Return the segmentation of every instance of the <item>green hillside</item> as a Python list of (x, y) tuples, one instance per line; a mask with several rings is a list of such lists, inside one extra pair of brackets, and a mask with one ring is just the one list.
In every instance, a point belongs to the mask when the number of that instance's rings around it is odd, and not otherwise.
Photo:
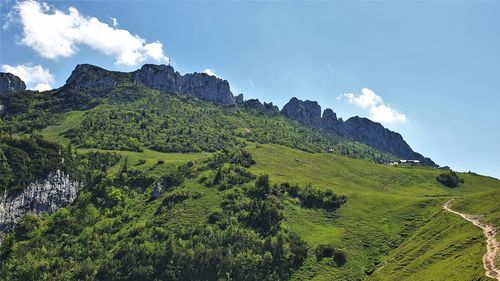
[[(0, 248), (0, 280), (368, 280), (485, 280), (481, 259), (485, 251), (484, 238), (480, 230), (461, 218), (444, 211), (441, 205), (451, 198), (457, 198), (451, 207), (472, 214), (483, 215), (485, 221), (500, 227), (500, 181), (471, 173), (460, 173), (463, 183), (453, 189), (442, 185), (435, 178), (444, 171), (429, 167), (399, 167), (383, 164), (396, 158), (362, 144), (301, 125), (271, 112), (247, 108), (224, 108), (192, 98), (127, 85), (114, 91), (133, 93), (129, 99), (114, 99), (113, 94), (93, 99), (90, 108), (71, 108), (59, 111), (54, 110), (64, 103), (57, 92), (49, 92), (43, 99), (34, 92), (27, 104), (11, 115), (2, 118), (2, 131), (6, 142), (34, 135), (58, 144), (75, 160), (73, 172), (83, 180), (84, 186), (73, 205), (39, 217), (27, 214), (17, 229), (5, 237)], [(159, 181), (165, 186), (165, 192), (158, 198), (151, 196)], [(11, 96), (11, 102), (21, 103), (27, 96)]]

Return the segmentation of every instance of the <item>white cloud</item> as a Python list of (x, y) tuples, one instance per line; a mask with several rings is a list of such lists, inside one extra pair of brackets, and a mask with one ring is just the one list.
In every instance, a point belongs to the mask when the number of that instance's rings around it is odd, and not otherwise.
[(13, 66), (5, 64), (1, 66), (2, 71), (11, 73), (21, 78), (26, 84), (28, 89), (43, 91), (53, 89), (54, 78), (48, 69), (44, 68), (40, 65), (21, 65)]
[(349, 103), (353, 104), (365, 109), (369, 109), (371, 116), (370, 118), (377, 122), (385, 123), (404, 122), (407, 120), (406, 115), (397, 111), (384, 103), (382, 97), (376, 94), (371, 90), (367, 88), (363, 88), (360, 95), (356, 95), (352, 93), (347, 93), (340, 95), (337, 99), (345, 98)]
[(111, 18), (113, 27), (117, 28), (116, 27), (118, 26), (118, 22), (116, 18), (112, 17)]
[(248, 80), (248, 81), (251, 86), (254, 87), (255, 85), (254, 81), (251, 79)]
[(204, 70), (203, 73), (205, 73), (205, 74), (219, 78), (219, 76), (212, 70), (208, 68)]
[(146, 40), (123, 29), (116, 28), (118, 24), (116, 19), (112, 18), (113, 27), (94, 17), (87, 17), (80, 14), (76, 8), (70, 7), (67, 12), (56, 9), (45, 3), (39, 3), (32, 0), (17, 3), (13, 11), (17, 17), (23, 29), (21, 43), (32, 48), (43, 57), (53, 59), (72, 56), (79, 51), (79, 46), (84, 45), (108, 55), (115, 57), (117, 64), (130, 65), (136, 65), (147, 60), (162, 61), (168, 60), (163, 51), (163, 44), (159, 42), (146, 43)]

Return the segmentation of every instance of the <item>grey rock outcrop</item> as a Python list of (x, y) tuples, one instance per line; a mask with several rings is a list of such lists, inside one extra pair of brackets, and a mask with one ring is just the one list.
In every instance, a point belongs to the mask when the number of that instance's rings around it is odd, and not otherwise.
[(241, 93), (235, 97), (235, 102), (238, 104), (242, 104), (244, 101), (244, 95)]
[(347, 136), (353, 139), (366, 144), (370, 146), (397, 156), (403, 159), (412, 159), (419, 160), (426, 164), (434, 166), (437, 165), (430, 159), (425, 157), (418, 153), (414, 152), (399, 133), (389, 130), (379, 123), (372, 121), (369, 119), (356, 116), (350, 118), (343, 123), (347, 133)]
[(279, 114), (280, 112), (278, 107), (274, 105), (273, 104), (272, 102), (268, 103), (265, 102), (263, 103), (260, 102), (259, 99), (247, 99), (242, 105), (244, 108), (260, 110), (269, 113), (275, 114)]
[(249, 99), (245, 101), (244, 106), (246, 108), (251, 109), (264, 110), (265, 108), (265, 106), (258, 100), (260, 99)]
[(119, 80), (125, 80), (127, 75), (124, 73), (110, 71), (93, 65), (87, 64), (81, 64), (76, 66), (72, 73), (66, 82), (66, 86), (76, 90), (85, 89), (89, 89), (94, 91), (99, 90), (103, 90), (115, 88), (117, 85)]
[(194, 96), (200, 99), (225, 106), (235, 105), (236, 101), (230, 89), (228, 81), (203, 73), (194, 73), (182, 75), (175, 71), (173, 67), (165, 65), (158, 65), (146, 64), (140, 69), (134, 72), (134, 83), (141, 84), (154, 89), (165, 91), (175, 92)]
[(303, 124), (319, 127), (321, 126), (321, 106), (315, 101), (305, 100), (307, 101), (302, 101), (294, 97), (282, 108), (281, 113), (291, 119), (298, 121)]
[(160, 65), (146, 64), (134, 73), (134, 83), (139, 84), (145, 85), (147, 87), (159, 90), (163, 90), (181, 93), (183, 81), (182, 76), (179, 72), (175, 71), (173, 67), (165, 65)]
[(165, 188), (162, 182), (160, 180), (156, 185), (154, 189), (152, 194), (152, 198), (156, 199), (160, 197), (165, 191)]
[(95, 92), (112, 89), (121, 83), (133, 83), (143, 85), (150, 88), (162, 91), (179, 93), (189, 95), (224, 106), (232, 106), (236, 104), (236, 100), (231, 91), (228, 81), (203, 73), (195, 73), (182, 75), (171, 66), (161, 65), (146, 64), (140, 69), (130, 73), (110, 71), (90, 64), (81, 64), (76, 67), (69, 78), (67, 79), (65, 87), (75, 90), (81, 90), (83, 89)]
[(264, 102), (264, 108), (268, 111), (274, 114), (276, 114), (280, 113), (280, 111), (278, 107), (278, 106), (273, 105), (273, 103), (272, 102), (268, 103)]
[(6, 232), (14, 228), (16, 224), (20, 221), (25, 214), (32, 213), (39, 215), (45, 212), (52, 213), (61, 208), (69, 205), (76, 199), (80, 184), (70, 179), (70, 176), (58, 170), (48, 175), (46, 179), (31, 183), (23, 192), (10, 195), (4, 194), (0, 200), (0, 232)]
[(323, 111), (323, 113), (321, 119), (321, 127), (326, 130), (337, 134), (342, 136), (346, 136), (347, 134), (345, 127), (341, 118), (337, 119), (336, 113), (332, 110), (333, 109), (328, 108)]
[(301, 101), (296, 98), (292, 98), (283, 108), (281, 112), (287, 117), (303, 124), (320, 128), (332, 133), (345, 137), (350, 138), (380, 150), (387, 152), (404, 159), (414, 159), (419, 160), (423, 163), (434, 166), (437, 165), (430, 159), (425, 157), (420, 154), (413, 151), (400, 134), (387, 129), (379, 123), (370, 120), (366, 118), (353, 117), (344, 122), (340, 117), (338, 120), (336, 114), (330, 109), (325, 109), (321, 117), (321, 108), (316, 101)]
[(0, 92), (22, 91), (26, 90), (26, 84), (17, 76), (13, 74), (0, 72)]

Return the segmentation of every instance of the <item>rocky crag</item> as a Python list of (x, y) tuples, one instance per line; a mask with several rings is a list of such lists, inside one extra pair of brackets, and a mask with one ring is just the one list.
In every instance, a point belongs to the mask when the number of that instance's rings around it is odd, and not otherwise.
[[(72, 100), (72, 91), (86, 90), (90, 92), (107, 93), (121, 84), (127, 83), (139, 85), (166, 92), (173, 92), (188, 95), (223, 106), (236, 106), (278, 114), (280, 113), (279, 108), (271, 103), (262, 103), (257, 99), (244, 100), (242, 93), (235, 97), (231, 91), (228, 81), (203, 73), (194, 73), (182, 75), (169, 65), (161, 65), (147, 64), (135, 71), (127, 73), (123, 72), (110, 71), (90, 64), (81, 64), (75, 68), (63, 87), (59, 91), (75, 104), (79, 102), (86, 106), (75, 106), (80, 110), (88, 109), (87, 103), (83, 100)], [(294, 97), (281, 109), (281, 114), (302, 124), (323, 129), (334, 134), (352, 139), (405, 159), (415, 159), (429, 165), (436, 165), (433, 161), (413, 151), (400, 134), (387, 129), (380, 124), (366, 118), (352, 117), (345, 121), (337, 117), (334, 111), (328, 108), (321, 112), (321, 106), (315, 101), (303, 101)], [(2, 74), (0, 81), (3, 89), (25, 89), (25, 84), (18, 78), (12, 78), (12, 74)]]
[(26, 188), (22, 192), (10, 195), (4, 194), (0, 199), (0, 234), (11, 230), (23, 217), (26, 213), (33, 213), (39, 215), (45, 212), (50, 214), (63, 207), (70, 205), (76, 199), (80, 184), (70, 179), (70, 176), (58, 170), (50, 174), (43, 180), (36, 181), (32, 183)]
[(236, 100), (231, 91), (228, 81), (203, 73), (193, 73), (182, 75), (171, 66), (147, 64), (133, 72), (129, 73), (109, 71), (89, 64), (81, 64), (75, 68), (63, 87), (75, 90), (87, 89), (92, 91), (101, 90), (109, 90), (114, 88), (121, 83), (132, 83), (142, 85), (154, 89), (167, 92), (173, 92), (193, 96), (203, 100), (215, 103), (224, 106), (232, 106), (236, 105)]
[(430, 159), (425, 157), (420, 154), (413, 151), (400, 134), (383, 127), (380, 123), (374, 122), (366, 118), (362, 118), (357, 116), (350, 118), (344, 122), (341, 118), (337, 119), (337, 117), (333, 110), (328, 108), (321, 113), (321, 107), (317, 102), (308, 100), (304, 101), (298, 99), (294, 97), (285, 105), (281, 111), (282, 114), (291, 119), (306, 125), (317, 127), (344, 137), (350, 138), (373, 147), (392, 154), (403, 159), (415, 159), (432, 166), (437, 165)]
[(26, 84), (17, 76), (10, 73), (1, 73), (0, 71), (0, 92), (4, 92), (21, 91), (26, 90)]

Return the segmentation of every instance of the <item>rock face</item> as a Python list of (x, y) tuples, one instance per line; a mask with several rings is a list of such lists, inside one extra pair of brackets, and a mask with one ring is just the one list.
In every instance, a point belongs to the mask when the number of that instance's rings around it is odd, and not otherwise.
[(165, 188), (162, 182), (158, 182), (154, 189), (152, 194), (152, 198), (156, 199), (160, 197), (165, 191)]
[(69, 176), (58, 170), (56, 172), (49, 174), (45, 180), (38, 181), (31, 183), (22, 193), (14, 194), (7, 197), (5, 193), (0, 200), (0, 232), (5, 232), (11, 230), (22, 218), (26, 213), (33, 213), (38, 215), (44, 212), (52, 213), (61, 208), (71, 204), (75, 199), (80, 186), (78, 182), (70, 180)]
[[(390, 153), (405, 159), (417, 159), (414, 157), (418, 157), (408, 144), (404, 140), (400, 134), (389, 130), (384, 127), (379, 123), (374, 122), (366, 118), (361, 118), (357, 116), (348, 119), (344, 124), (349, 137), (373, 147)], [(423, 160), (422, 158), (417, 160)]]
[(226, 106), (235, 105), (236, 101), (230, 89), (228, 81), (203, 73), (195, 73), (183, 75), (175, 71), (173, 67), (165, 65), (158, 65), (146, 64), (139, 70), (134, 73), (134, 83), (141, 84), (151, 88), (164, 91), (168, 91), (191, 95), (203, 100)]
[(175, 71), (173, 67), (165, 65), (161, 65), (145, 64), (141, 69), (137, 70), (134, 74), (134, 83), (141, 84), (154, 89), (161, 90), (165, 90), (180, 93), (182, 89), (182, 75), (178, 72)]
[(72, 73), (66, 82), (66, 86), (76, 90), (85, 89), (98, 90), (102, 90), (111, 89), (117, 86), (119, 78), (126, 79), (126, 74), (124, 73), (108, 71), (108, 70), (93, 65), (87, 64), (81, 64), (76, 66)]
[(316, 101), (301, 101), (294, 97), (284, 106), (281, 112), (287, 117), (306, 125), (317, 127), (344, 137), (350, 138), (380, 150), (387, 152), (404, 159), (414, 159), (419, 160), (423, 163), (434, 166), (437, 165), (430, 159), (425, 157), (418, 153), (414, 152), (408, 144), (404, 140), (400, 134), (387, 129), (380, 124), (372, 121), (366, 118), (353, 117), (344, 122), (340, 117), (338, 120), (336, 114), (330, 109), (325, 109), (321, 117), (321, 108)]
[(19, 77), (14, 75), (10, 73), (6, 73), (0, 72), (0, 92), (4, 92), (21, 91), (26, 90), (26, 85)]
[(338, 134), (344, 136), (347, 134), (345, 127), (341, 118), (337, 120), (337, 117), (335, 113), (332, 109), (328, 108), (323, 111), (323, 114), (321, 118), (321, 127), (328, 131), (337, 133)]
[(280, 113), (279, 108), (271, 103), (273, 102), (267, 103), (266, 102), (262, 103), (258, 100), (260, 99), (248, 99), (241, 104), (244, 108), (253, 109), (255, 109), (267, 112), (267, 113), (278, 114)]
[(139, 84), (158, 90), (179, 93), (194, 96), (203, 100), (213, 102), (220, 105), (227, 106), (235, 105), (236, 101), (230, 89), (228, 81), (203, 73), (195, 73), (183, 75), (176, 71), (172, 66), (147, 64), (136, 71), (129, 73), (109, 71), (89, 64), (82, 64), (77, 66), (68, 79), (65, 86), (75, 90), (87, 89), (93, 91), (108, 90), (114, 88), (120, 83), (125, 82)]
[(244, 106), (246, 108), (252, 109), (263, 110), (265, 109), (265, 106), (257, 99), (249, 99), (245, 101)]
[(235, 97), (235, 102), (238, 104), (242, 104), (244, 101), (244, 96), (241, 92), (239, 95)]
[(300, 122), (301, 123), (317, 127), (321, 127), (321, 108), (319, 104), (315, 101), (308, 101), (310, 100), (302, 101), (295, 97), (293, 97), (283, 108), (280, 112), (289, 118)]
[(183, 93), (197, 97), (203, 100), (214, 102), (214, 103), (226, 106), (231, 105), (235, 105), (236, 103), (232, 93), (231, 94), (230, 87), (228, 81), (220, 79), (216, 77), (203, 73), (194, 73), (192, 74), (186, 74), (183, 78), (183, 83), (181, 93)]

